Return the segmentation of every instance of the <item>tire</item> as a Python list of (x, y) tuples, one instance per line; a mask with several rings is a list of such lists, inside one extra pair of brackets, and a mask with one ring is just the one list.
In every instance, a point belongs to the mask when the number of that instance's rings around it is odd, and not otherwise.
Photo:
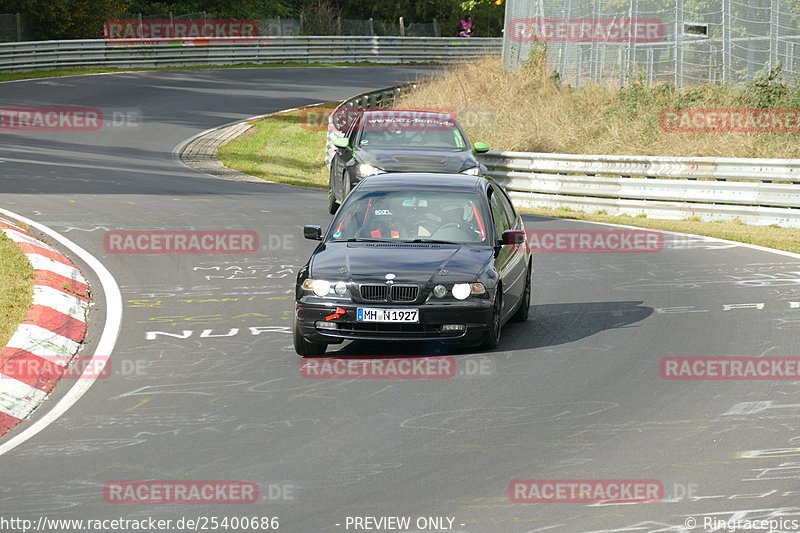
[(525, 283), (525, 287), (519, 308), (517, 310), (510, 320), (516, 322), (526, 322), (529, 316), (529, 310), (531, 299), (531, 265), (529, 265), (527, 271)]
[(336, 201), (335, 195), (334, 188), (333, 178), (335, 169), (335, 158), (331, 163), (331, 170), (329, 179), (328, 200), (328, 209), (330, 214), (334, 214), (337, 212), (339, 205)]
[(501, 333), (501, 327), (502, 317), (501, 313), (502, 307), (502, 286), (497, 286), (495, 294), (494, 303), (492, 307), (493, 310), (490, 328), (485, 334), (481, 347), (486, 350), (491, 350), (497, 347), (500, 341)]
[(351, 190), (351, 185), (350, 178), (347, 172), (348, 171), (344, 171), (342, 175), (342, 190), (343, 188), (342, 203), (346, 197), (347, 197)]
[(293, 332), (293, 342), (296, 353), (301, 356), (315, 356), (324, 354), (327, 348), (327, 344), (323, 343), (313, 343), (306, 340), (299, 331), (298, 325), (296, 323)]

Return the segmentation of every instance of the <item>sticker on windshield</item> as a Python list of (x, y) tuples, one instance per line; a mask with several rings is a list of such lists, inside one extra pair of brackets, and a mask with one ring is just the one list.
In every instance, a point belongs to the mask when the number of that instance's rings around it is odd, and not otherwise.
[(374, 213), (374, 215), (379, 216), (391, 216), (392, 214), (393, 213), (389, 210), (375, 210)]

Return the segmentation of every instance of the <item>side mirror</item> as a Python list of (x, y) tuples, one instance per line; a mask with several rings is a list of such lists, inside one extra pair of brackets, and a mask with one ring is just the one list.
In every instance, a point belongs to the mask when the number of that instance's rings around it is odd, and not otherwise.
[(524, 244), (526, 239), (524, 231), (519, 229), (515, 230), (509, 230), (503, 231), (501, 238), (501, 245), (517, 245)]
[(489, 151), (490, 150), (490, 146), (486, 143), (482, 142), (476, 142), (474, 145), (474, 149), (476, 153), (484, 153)]
[(338, 138), (333, 141), (334, 146), (338, 148), (347, 148), (349, 145), (349, 139), (345, 137), (341, 137), (343, 138)]
[(321, 227), (317, 225), (306, 225), (303, 229), (304, 238), (311, 240), (322, 240)]

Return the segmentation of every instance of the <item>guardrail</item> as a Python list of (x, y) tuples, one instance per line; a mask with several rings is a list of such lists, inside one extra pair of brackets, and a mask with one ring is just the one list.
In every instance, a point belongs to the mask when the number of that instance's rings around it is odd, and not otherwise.
[(0, 71), (22, 71), (26, 70), (81, 67), (110, 68), (150, 68), (180, 66), (281, 63), (286, 62), (365, 62), (398, 64), (419, 63), (452, 63), (472, 60), (488, 55), (500, 56), (502, 49), (502, 40), (498, 38), (446, 38), (373, 36), (369, 37), (339, 36), (324, 37), (310, 36), (288, 36), (284, 37), (261, 37), (105, 40), (71, 40), (0, 43)]
[(800, 227), (800, 159), (754, 159), (585, 155), (511, 152), (489, 152), (477, 156), (487, 167), (490, 175), (504, 185), (517, 205), (525, 207), (567, 207), (592, 212), (604, 211), (611, 215), (645, 215), (655, 218), (680, 219), (698, 217), (702, 220), (731, 220), (737, 218), (746, 224)]
[(358, 110), (382, 108), (391, 106), (399, 97), (412, 91), (416, 88), (417, 84), (413, 83), (409, 83), (381, 90), (368, 92), (357, 95), (341, 103), (329, 116), (329, 122), (326, 147), (325, 163), (330, 169), (330, 164), (335, 152), (333, 141), (344, 136), (344, 132), (337, 128), (336, 119), (337, 115), (346, 117), (348, 115), (338, 115), (344, 110)]

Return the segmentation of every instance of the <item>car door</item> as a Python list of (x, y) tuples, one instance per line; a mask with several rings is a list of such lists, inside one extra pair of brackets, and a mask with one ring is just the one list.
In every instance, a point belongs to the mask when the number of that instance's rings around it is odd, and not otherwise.
[[(524, 291), (526, 271), (525, 243), (516, 245), (505, 245), (501, 247), (495, 258), (495, 266), (499, 273), (503, 283), (503, 317), (517, 307)], [(489, 202), (497, 238), (501, 238), (503, 231), (510, 229), (522, 229), (521, 222), (504, 191), (498, 186), (492, 184), (489, 188)]]
[(334, 193), (335, 197), (343, 201), (350, 189), (350, 183), (345, 182), (350, 178), (345, 173), (350, 171), (353, 165), (353, 158), (354, 146), (358, 136), (360, 120), (356, 116), (350, 123), (347, 128), (344, 136), (349, 142), (348, 147), (338, 149), (332, 161), (332, 166), (334, 166)]
[(357, 163), (355, 156), (356, 147), (360, 134), (363, 115), (359, 115), (354, 119), (353, 123), (346, 134), (349, 142), (348, 147), (343, 153), (342, 164), (344, 179), (342, 185), (342, 201), (350, 191), (355, 180), (354, 174)]

